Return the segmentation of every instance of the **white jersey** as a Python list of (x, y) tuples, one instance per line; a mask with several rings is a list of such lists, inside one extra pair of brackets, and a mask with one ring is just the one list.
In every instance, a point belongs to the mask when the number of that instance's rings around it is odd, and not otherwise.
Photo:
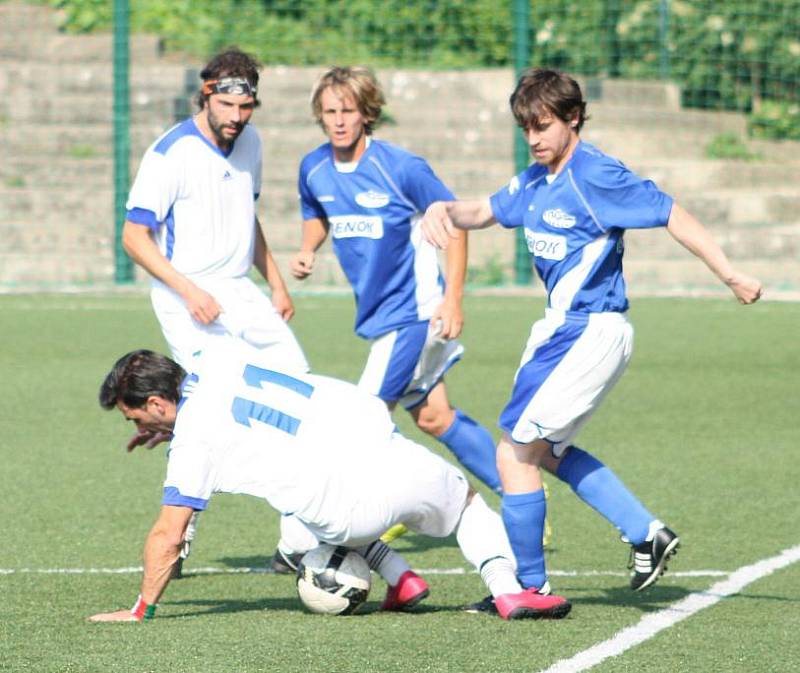
[(255, 238), (255, 200), (260, 192), (262, 155), (260, 138), (256, 129), (246, 125), (228, 153), (224, 153), (203, 136), (191, 117), (168, 131), (155, 141), (145, 153), (126, 205), (128, 220), (151, 227), (161, 251), (176, 270), (194, 280), (204, 278), (232, 278), (245, 276), (252, 266)]
[[(386, 529), (381, 527), (406, 517), (417, 530), (435, 535), (450, 534), (463, 508), (467, 485), (462, 473), (434, 454), (397, 434), (384, 402), (351, 384), (323, 376), (282, 372), (262, 365), (263, 352), (231, 339), (197, 358), (195, 372), (186, 377), (170, 450), (162, 503), (203, 510), (214, 492), (241, 493), (263, 498), (283, 514), (293, 514), (311, 527), (319, 538), (335, 542), (375, 539)], [(388, 472), (392, 475), (390, 485), (384, 478)]]

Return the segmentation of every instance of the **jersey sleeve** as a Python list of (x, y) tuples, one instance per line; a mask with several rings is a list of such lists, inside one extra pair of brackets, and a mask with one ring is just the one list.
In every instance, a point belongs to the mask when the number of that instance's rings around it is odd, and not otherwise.
[(577, 183), (578, 188), (598, 226), (605, 231), (612, 228), (629, 229), (653, 228), (667, 225), (674, 200), (659, 189), (652, 181), (641, 178), (618, 161), (608, 158), (607, 160), (591, 167)]
[(412, 156), (401, 164), (400, 179), (400, 187), (403, 193), (414, 205), (420, 212), (424, 212), (434, 201), (454, 201), (455, 197), (445, 184), (440, 180), (426, 161), (419, 156)]
[(509, 228), (519, 227), (523, 225), (523, 217), (528, 204), (525, 194), (525, 173), (512, 177), (508, 184), (493, 194), (490, 198), (490, 204), (494, 218), (504, 227)]
[(314, 195), (308, 183), (308, 179), (310, 171), (309, 162), (305, 160), (301, 162), (298, 178), (298, 192), (300, 203), (301, 216), (304, 221), (318, 218), (324, 220), (327, 216), (323, 208)]
[(171, 161), (166, 155), (150, 150), (145, 155), (140, 166), (126, 205), (126, 218), (134, 223), (146, 225), (153, 229), (157, 229), (166, 218), (177, 198), (179, 191), (180, 174), (172, 167)]
[(178, 436), (172, 441), (170, 447), (167, 474), (164, 484), (162, 505), (186, 506), (198, 510), (205, 510), (213, 492), (214, 482), (213, 466), (210, 457), (210, 450), (203, 441), (196, 438), (182, 438)]

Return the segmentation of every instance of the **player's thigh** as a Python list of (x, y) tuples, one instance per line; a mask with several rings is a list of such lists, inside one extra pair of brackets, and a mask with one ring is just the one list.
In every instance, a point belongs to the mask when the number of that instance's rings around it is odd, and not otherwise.
[(401, 398), (412, 380), (424, 346), (427, 333), (427, 323), (421, 322), (388, 333), (372, 341), (368, 358), (358, 384), (360, 388), (388, 402), (394, 402)]

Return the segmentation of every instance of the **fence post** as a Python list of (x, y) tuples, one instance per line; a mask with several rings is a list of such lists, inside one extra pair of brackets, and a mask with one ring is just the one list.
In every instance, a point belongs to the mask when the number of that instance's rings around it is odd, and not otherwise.
[[(515, 82), (530, 63), (530, 0), (512, 0), (513, 58), (515, 73)], [(518, 285), (526, 285), (530, 283), (532, 275), (532, 269), (523, 227), (517, 227), (516, 232), (514, 263), (514, 282)], [(514, 147), (515, 173), (521, 173), (529, 164), (529, 151), (527, 143), (521, 130), (515, 127), (514, 134)]]
[(129, 117), (129, 5), (128, 0), (114, 0), (113, 67), (113, 133), (114, 155), (114, 249), (115, 283), (120, 284), (132, 283), (134, 279), (133, 263), (122, 248), (122, 229), (125, 219), (125, 208), (129, 187), (130, 130)]
[(659, 75), (662, 80), (667, 80), (670, 76), (670, 62), (668, 41), (670, 17), (670, 5), (669, 0), (660, 0), (659, 7)]

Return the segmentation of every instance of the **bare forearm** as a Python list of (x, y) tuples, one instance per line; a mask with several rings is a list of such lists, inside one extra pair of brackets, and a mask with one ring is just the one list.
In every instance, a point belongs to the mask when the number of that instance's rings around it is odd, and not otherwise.
[(179, 558), (181, 546), (181, 538), (174, 539), (166, 530), (154, 527), (147, 539), (144, 550), (144, 571), (141, 588), (142, 599), (148, 604), (152, 605), (157, 603), (169, 583), (174, 565)]
[(715, 275), (724, 283), (728, 284), (733, 276), (734, 270), (729, 260), (712, 235), (698, 220), (675, 202), (671, 213), (667, 228), (672, 237), (693, 254), (702, 260)]
[(456, 227), (463, 230), (468, 230), (485, 228), (496, 223), (490, 204), (488, 200), (456, 201), (444, 202), (444, 207), (449, 218)]
[(446, 251), (446, 286), (445, 297), (451, 300), (461, 302), (463, 295), (466, 277), (468, 253), (468, 234), (464, 231), (460, 231), (448, 247)]
[(123, 231), (123, 246), (127, 254), (140, 266), (152, 276), (159, 280), (182, 296), (186, 294), (192, 284), (185, 276), (177, 271), (161, 252), (151, 236), (147, 227), (126, 221)]

